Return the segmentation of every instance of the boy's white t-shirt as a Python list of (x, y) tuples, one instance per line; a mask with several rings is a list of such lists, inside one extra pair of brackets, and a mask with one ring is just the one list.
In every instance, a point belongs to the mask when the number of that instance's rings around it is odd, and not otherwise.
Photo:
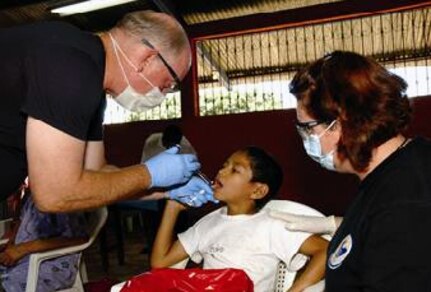
[(198, 262), (204, 260), (204, 269), (236, 268), (244, 270), (254, 283), (255, 292), (273, 291), (275, 286), (275, 278), (279, 261), (283, 261), (289, 266), (295, 255), (295, 266), (299, 265), (298, 260), (304, 264), (306, 257), (297, 255), (299, 249), (302, 244), (311, 234), (302, 232), (294, 232), (286, 230), (283, 221), (270, 217), (265, 209), (253, 215), (240, 215), (228, 216), (226, 207), (222, 207), (205, 216), (185, 232), (178, 234), (179, 241), (193, 261)]

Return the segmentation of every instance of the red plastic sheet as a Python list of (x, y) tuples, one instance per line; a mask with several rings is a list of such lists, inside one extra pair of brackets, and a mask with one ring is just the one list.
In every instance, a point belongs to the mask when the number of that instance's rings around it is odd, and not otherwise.
[(193, 269), (175, 269), (166, 268), (162, 269), (157, 269), (138, 275), (127, 281), (120, 292), (161, 292), (165, 291), (174, 292), (179, 291), (184, 292), (203, 291), (226, 292), (253, 292), (253, 283), (244, 271), (237, 269), (207, 269), (205, 270), (197, 268)]

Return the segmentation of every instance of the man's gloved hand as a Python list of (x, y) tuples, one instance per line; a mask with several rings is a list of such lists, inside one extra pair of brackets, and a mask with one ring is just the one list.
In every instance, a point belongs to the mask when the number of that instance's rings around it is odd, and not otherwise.
[(298, 215), (296, 214), (282, 212), (274, 210), (270, 210), (269, 213), (270, 216), (275, 218), (280, 219), (286, 222), (285, 228), (292, 231), (300, 231), (312, 233), (317, 234), (328, 234), (333, 235), (338, 227), (334, 216), (323, 217), (315, 216)]
[(196, 171), (201, 167), (195, 154), (178, 154), (180, 148), (174, 146), (151, 158), (144, 163), (148, 170), (151, 176), (151, 183), (150, 187), (166, 187), (187, 182), (193, 174)]
[(168, 193), (169, 198), (175, 200), (192, 207), (199, 207), (208, 202), (208, 201), (219, 202), (213, 198), (213, 191), (211, 187), (199, 177), (192, 177), (188, 183), (183, 186), (170, 190)]

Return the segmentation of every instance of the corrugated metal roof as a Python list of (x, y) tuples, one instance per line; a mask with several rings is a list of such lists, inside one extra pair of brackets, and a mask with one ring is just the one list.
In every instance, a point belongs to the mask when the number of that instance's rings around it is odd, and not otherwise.
[[(268, 13), (285, 10), (325, 3), (337, 2), (342, 0), (223, 0), (185, 0), (181, 1), (171, 1), (174, 14), (182, 16), (187, 24), (194, 24), (223, 19), (260, 13)], [(31, 0), (21, 1), (1, 0), (5, 2), (0, 5), (0, 27), (5, 27), (13, 25), (31, 22), (39, 20), (56, 19), (60, 17), (50, 13), (49, 8), (57, 5), (60, 0)], [(86, 30), (103, 30), (110, 26), (122, 15), (128, 12), (143, 9), (148, 9), (159, 10), (160, 0), (140, 0), (88, 13), (66, 17), (62, 19), (73, 23)]]
[(55, 7), (59, 0), (40, 1), (42, 0), (27, 0), (23, 5), (18, 1), (11, 2), (11, 0), (5, 1), (12, 3), (8, 5), (2, 4), (3, 9), (0, 9), (0, 27), (5, 27), (45, 20), (59, 20), (69, 22), (85, 30), (97, 32), (112, 27), (121, 16), (128, 12), (133, 11), (147, 9), (157, 10), (157, 7), (150, 1), (141, 0), (86, 13), (73, 15), (65, 17), (61, 17), (50, 12), (50, 8)]
[[(306, 63), (310, 62), (333, 50), (347, 50), (374, 57), (383, 62), (392, 62), (395, 67), (397, 62), (404, 62), (411, 59), (419, 60), (426, 57), (431, 58), (431, 8), (426, 8), (394, 13), (388, 13), (374, 16), (278, 30), (202, 41), (199, 46), (203, 47), (205, 54), (200, 54), (198, 61), (198, 79), (211, 81), (214, 70), (222, 72), (229, 78), (235, 78), (295, 71)], [(208, 59), (211, 59), (212, 66), (209, 65)]]
[[(211, 80), (214, 71), (229, 78), (294, 71), (300, 66), (321, 56), (325, 53), (338, 49), (351, 50), (367, 55), (372, 55), (383, 61), (415, 59), (431, 55), (431, 22), (430, 9), (425, 8), (395, 13), (389, 13), (373, 16), (304, 26), (259, 33), (241, 35), (203, 41), (199, 46), (198, 71), (200, 79)], [(183, 17), (188, 24), (204, 23), (210, 21), (268, 12), (267, 18), (274, 17), (270, 12), (281, 11), (327, 3), (340, 2), (353, 5), (347, 1), (331, 0), (184, 0), (170, 2), (175, 6), (179, 15)], [(61, 19), (72, 23), (85, 30), (98, 31), (109, 28), (126, 12), (144, 9), (157, 10), (161, 0), (140, 0), (134, 2), (88, 13), (69, 16)], [(22, 1), (2, 0), (0, 14), (0, 27), (51, 19), (59, 19), (56, 15), (50, 14), (49, 9), (58, 1), (25, 0), (26, 5), (18, 5)]]
[(183, 5), (179, 5), (178, 8), (187, 24), (194, 24), (212, 21), (262, 13), (270, 13), (278, 11), (288, 10), (303, 7), (311, 6), (324, 3), (339, 2), (342, 0), (261, 0), (257, 1), (245, 0), (231, 0), (227, 1), (213, 0), (201, 1), (203, 0), (185, 0)]

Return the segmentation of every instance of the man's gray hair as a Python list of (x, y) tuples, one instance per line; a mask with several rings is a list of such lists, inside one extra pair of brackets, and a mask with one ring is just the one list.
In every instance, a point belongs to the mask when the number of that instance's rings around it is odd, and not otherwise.
[(138, 11), (129, 13), (123, 16), (116, 25), (116, 27), (134, 35), (140, 38), (144, 38), (157, 48), (172, 56), (182, 53), (184, 49), (189, 49), (189, 43), (187, 35), (181, 25), (172, 17), (163, 13), (159, 13), (149, 10), (145, 10), (143, 11)]

